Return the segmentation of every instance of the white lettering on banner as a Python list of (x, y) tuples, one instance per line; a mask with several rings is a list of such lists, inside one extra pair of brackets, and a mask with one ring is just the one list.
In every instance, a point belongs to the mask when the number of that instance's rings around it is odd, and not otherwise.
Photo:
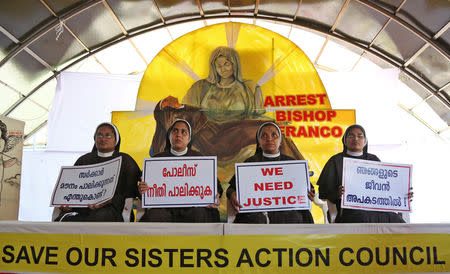
[(206, 206), (215, 202), (215, 198), (217, 191), (217, 157), (213, 156), (203, 156), (199, 157), (172, 157), (150, 158), (144, 160), (143, 180), (149, 187), (143, 195), (142, 203), (144, 207), (181, 207)]
[(86, 207), (90, 204), (95, 204), (104, 202), (110, 200), (114, 195), (119, 175), (122, 157), (118, 157), (109, 161), (97, 164), (80, 166), (66, 166), (62, 167), (52, 195), (50, 206), (55, 207), (65, 205), (81, 207)]
[(236, 192), (238, 201), (244, 206), (239, 212), (258, 212), (265, 211), (311, 209), (311, 204), (307, 196), (310, 187), (308, 167), (307, 162), (298, 160), (294, 161), (261, 162), (253, 163), (240, 163), (235, 165), (236, 177)]
[(412, 165), (397, 164), (363, 160), (348, 158), (344, 158), (342, 180), (345, 192), (344, 191), (341, 203), (342, 208), (347, 208), (382, 211), (394, 211), (411, 212), (410, 202), (408, 198), (408, 193), (411, 186)]

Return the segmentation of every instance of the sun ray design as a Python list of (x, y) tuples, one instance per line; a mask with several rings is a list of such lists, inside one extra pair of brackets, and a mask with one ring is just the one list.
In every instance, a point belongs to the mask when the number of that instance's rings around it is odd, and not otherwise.
[(274, 62), (264, 74), (258, 81), (257, 84), (260, 86), (264, 85), (266, 82), (273, 78), (284, 69), (284, 68), (287, 64), (288, 63), (284, 61), (294, 52), (295, 48), (292, 48), (289, 52), (289, 53), (283, 56), (278, 57)]
[(181, 58), (175, 53), (171, 52), (168, 48), (164, 48), (160, 54), (162, 53), (163, 56), (166, 57), (169, 62), (195, 81), (201, 80), (200, 79), (200, 78), (185, 61)]
[(233, 48), (235, 48), (239, 35), (240, 28), (240, 24), (232, 23), (226, 23), (225, 26), (227, 41), (227, 46)]

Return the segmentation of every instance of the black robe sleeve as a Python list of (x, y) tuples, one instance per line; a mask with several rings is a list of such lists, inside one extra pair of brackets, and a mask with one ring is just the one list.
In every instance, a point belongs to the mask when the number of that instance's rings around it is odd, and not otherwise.
[(342, 161), (342, 157), (339, 153), (329, 159), (325, 165), (318, 179), (317, 184), (319, 187), (319, 199), (326, 199), (336, 204), (339, 198), (338, 195), (338, 186), (341, 185), (342, 165), (339, 165), (339, 157)]

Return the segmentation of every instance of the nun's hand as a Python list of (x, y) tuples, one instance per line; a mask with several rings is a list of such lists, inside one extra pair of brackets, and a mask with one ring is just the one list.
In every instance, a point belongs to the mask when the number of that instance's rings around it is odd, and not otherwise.
[(106, 205), (112, 202), (110, 201), (112, 200), (109, 200), (102, 203), (94, 204), (88, 204), (89, 209), (94, 210), (101, 208)]
[(215, 203), (208, 205), (207, 208), (212, 208), (217, 209), (219, 207), (220, 203), (220, 194), (216, 194), (215, 201)]
[(407, 195), (409, 202), (412, 202), (413, 200), (413, 198), (414, 194), (412, 190), (414, 189), (412, 188), (411, 186)]
[(313, 201), (315, 196), (315, 192), (314, 188), (311, 188), (307, 195), (309, 200), (312, 201)]
[(149, 187), (148, 186), (146, 182), (139, 182), (139, 192), (141, 195), (145, 193)]
[(178, 100), (178, 98), (171, 96), (169, 96), (167, 97), (161, 101), (161, 109), (164, 109), (166, 107), (179, 108), (181, 105)]
[(239, 208), (240, 208), (244, 207), (237, 201), (236, 193), (235, 191), (231, 193), (230, 197), (230, 201), (232, 206), (236, 213), (239, 213)]
[(60, 206), (59, 209), (64, 212), (67, 212), (71, 210), (70, 206), (66, 205), (62, 205), (64, 206)]
[(339, 186), (338, 191), (338, 195), (340, 198), (343, 194), (345, 190), (344, 186), (340, 185), (342, 186)]

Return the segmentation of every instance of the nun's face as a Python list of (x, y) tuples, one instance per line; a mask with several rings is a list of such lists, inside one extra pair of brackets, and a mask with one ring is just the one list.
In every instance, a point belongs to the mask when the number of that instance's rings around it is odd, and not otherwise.
[(279, 152), (279, 148), (281, 143), (281, 138), (278, 130), (275, 126), (271, 125), (267, 125), (262, 128), (260, 132), (259, 139), (260, 146), (264, 153), (271, 154), (275, 154)]
[(170, 134), (170, 141), (172, 149), (173, 149), (178, 152), (184, 151), (189, 143), (189, 130), (187, 125), (183, 122), (179, 122), (175, 123)]
[(357, 152), (362, 152), (365, 144), (365, 139), (363, 131), (359, 128), (355, 127), (350, 130), (350, 131), (347, 135), (345, 140), (345, 144), (347, 148), (348, 151)]
[(114, 151), (116, 142), (116, 139), (112, 128), (108, 126), (101, 126), (97, 131), (95, 138), (95, 143), (98, 151), (102, 153), (106, 153)]

